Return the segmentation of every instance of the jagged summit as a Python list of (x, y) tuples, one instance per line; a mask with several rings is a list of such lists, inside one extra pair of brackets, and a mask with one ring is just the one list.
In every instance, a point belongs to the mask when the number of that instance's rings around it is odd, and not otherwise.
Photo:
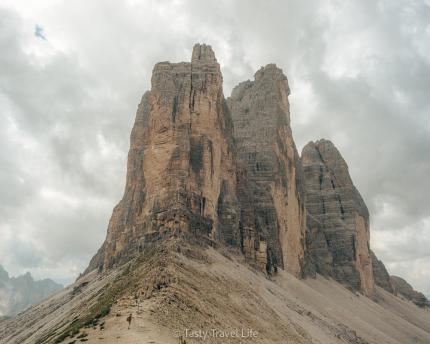
[(233, 88), (231, 98), (240, 98), (243, 96), (243, 92), (248, 88), (252, 86), (255, 82), (259, 81), (264, 78), (268, 80), (272, 79), (274, 85), (276, 80), (282, 83), (285, 81), (285, 88), (287, 96), (290, 94), (290, 89), (288, 83), (288, 79), (281, 68), (279, 68), (276, 64), (272, 63), (265, 66), (260, 67), (260, 69), (254, 73), (254, 81), (248, 80), (241, 82)]
[[(169, 236), (189, 235), (225, 244), (241, 250), (250, 262), (256, 264), (261, 270), (273, 273), (278, 267), (286, 269), (297, 276), (305, 275), (304, 268), (307, 263), (304, 244), (306, 230), (300, 164), (289, 124), (288, 81), (281, 69), (272, 63), (255, 73), (255, 81), (243, 91), (236, 88), (227, 106), (222, 90), (222, 76), (212, 48), (204, 44), (195, 44), (190, 62), (177, 63), (161, 62), (154, 66), (150, 91), (145, 93), (136, 115), (136, 120), (131, 136), (126, 187), (123, 199), (114, 210), (109, 226), (106, 241), (91, 262), (87, 272), (96, 268), (102, 270), (124, 262), (137, 253)], [(252, 153), (256, 160), (247, 158)], [(233, 117), (236, 128), (233, 133)], [(234, 95), (241, 92), (240, 99)]]
[(217, 61), (215, 55), (214, 51), (213, 51), (211, 46), (209, 45), (197, 43), (198, 44), (195, 44), (193, 48), (191, 62), (203, 61), (210, 62), (215, 62)]
[(298, 276), (304, 275), (306, 260), (303, 244), (306, 230), (302, 192), (301, 169), (299, 158), (290, 127), (288, 96), (290, 92), (287, 79), (281, 70), (272, 63), (256, 71), (254, 81), (247, 81), (234, 88), (228, 103), (234, 122), (234, 134), (237, 146), (237, 156), (238, 166), (245, 171), (245, 177), (239, 179), (239, 189), (238, 194), (244, 215), (241, 222), (244, 252), (248, 258), (256, 255), (254, 247), (260, 247), (257, 257), (266, 257), (268, 270), (281, 267)]
[(337, 160), (342, 161), (346, 165), (346, 169), (347, 167), (346, 163), (339, 151), (335, 145), (331, 140), (323, 138), (317, 140), (308, 142), (304, 147), (302, 150), (302, 156), (307, 154), (303, 154), (303, 152), (309, 149), (317, 149), (318, 151), (322, 151), (327, 152), (326, 156), (328, 157), (329, 156), (334, 158)]
[(370, 244), (369, 213), (361, 196), (353, 184), (345, 161), (338, 150), (331, 141), (325, 140), (307, 143), (302, 152), (302, 161), (305, 177), (307, 220), (310, 238), (309, 250), (319, 274), (331, 276), (352, 289), (361, 291), (367, 295), (372, 295), (374, 288), (372, 261), (369, 248)]
[(123, 198), (115, 208), (109, 226), (106, 241), (91, 262), (87, 272), (95, 268), (102, 270), (128, 260), (132, 256), (166, 237), (174, 235), (192, 235), (238, 246), (239, 236), (238, 227), (239, 217), (236, 194), (235, 160), (230, 113), (226, 105), (222, 90), (222, 75), (211, 46), (197, 44), (194, 48), (191, 63), (159, 63), (154, 67), (150, 91), (146, 92), (138, 109), (131, 136), (127, 170), (127, 180)]
[[(273, 63), (271, 63), (261, 67), (254, 75), (255, 80), (258, 81), (264, 77), (279, 80), (287, 80), (287, 78), (283, 72), (283, 70)], [(288, 96), (290, 92), (288, 85), (288, 82), (286, 82), (287, 87), (288, 91)]]

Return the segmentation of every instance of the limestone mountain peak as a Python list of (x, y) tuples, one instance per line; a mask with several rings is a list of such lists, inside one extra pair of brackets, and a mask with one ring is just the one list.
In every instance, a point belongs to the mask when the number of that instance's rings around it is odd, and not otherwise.
[[(254, 80), (241, 83), (234, 89), (228, 103), (234, 122), (234, 134), (237, 147), (237, 156), (238, 164), (246, 173), (246, 177), (239, 179), (239, 196), (243, 214), (249, 214), (241, 219), (242, 234), (245, 256), (250, 258), (256, 256), (258, 260), (266, 256), (268, 271), (281, 267), (298, 276), (303, 275), (306, 258), (303, 245), (305, 234), (305, 223), (302, 193), (301, 168), (290, 125), (290, 117), (288, 96), (290, 92), (286, 76), (275, 64), (269, 64), (256, 72)], [(253, 247), (263, 247), (257, 254)]]
[[(354, 185), (349, 174), (349, 169), (347, 164), (343, 157), (333, 142), (327, 139), (320, 139), (315, 142), (311, 141), (303, 148), (301, 157), (303, 165), (315, 163), (321, 163), (334, 174), (336, 174), (336, 178), (337, 182), (343, 185)], [(339, 173), (335, 172), (339, 170)]]
[(211, 46), (209, 45), (197, 43), (198, 44), (195, 44), (193, 48), (191, 61), (194, 62), (200, 61), (209, 62), (215, 62), (217, 61), (215, 55), (214, 51), (213, 51)]
[(254, 75), (255, 80), (259, 80), (263, 78), (268, 78), (280, 80), (287, 80), (287, 78), (282, 69), (277, 66), (276, 64), (272, 63), (271, 63), (261, 67), (260, 68)]
[(146, 92), (138, 109), (130, 140), (126, 185), (123, 198), (114, 210), (109, 226), (105, 243), (91, 262), (87, 271), (97, 268), (103, 270), (125, 261), (134, 255), (164, 238), (179, 235), (189, 235), (234, 244), (239, 241), (236, 189), (236, 168), (232, 134), (233, 130), (231, 118), (222, 92), (222, 76), (211, 47), (204, 44), (197, 44), (193, 50), (191, 62), (172, 63), (168, 62), (159, 63), (154, 67), (150, 91)]
[[(370, 222), (367, 207), (350, 176), (347, 163), (332, 141), (323, 139), (307, 143), (300, 156), (296, 148), (290, 123), (289, 87), (287, 78), (278, 66), (269, 64), (259, 69), (253, 79), (240, 83), (226, 101), (223, 94), (221, 70), (212, 48), (205, 44), (196, 44), (189, 62), (159, 62), (153, 69), (151, 89), (145, 92), (138, 107), (131, 135), (124, 195), (112, 213), (105, 241), (82, 276), (72, 285), (57, 295), (19, 315), (16, 319), (0, 321), (0, 343), (34, 343), (114, 340), (119, 343), (140, 342), (177, 343), (182, 329), (216, 329), (246, 328), (258, 330), (257, 343), (394, 343), (430, 343), (429, 312), (399, 298), (395, 294), (424, 308), (429, 301), (403, 280), (389, 275), (385, 267), (370, 249)], [(208, 338), (208, 342), (237, 343), (236, 338)], [(134, 321), (126, 327), (126, 317)], [(0, 278), (8, 275), (0, 269)]]
[(254, 80), (242, 82), (234, 88), (231, 97), (224, 99), (220, 67), (211, 46), (199, 43), (194, 46), (190, 62), (162, 62), (155, 65), (152, 77), (151, 89), (145, 93), (139, 105), (130, 141), (125, 192), (123, 198), (115, 208), (110, 221), (106, 240), (89, 265), (87, 272), (93, 269), (105, 270), (128, 260), (136, 254), (172, 236), (190, 236), (199, 241), (228, 245), (241, 251), (249, 263), (257, 265), (261, 270), (274, 274), (281, 267), (299, 277), (312, 275), (316, 272), (332, 277), (350, 288), (371, 295), (374, 289), (375, 277), (379, 284), (388, 283), (384, 268), (370, 251), (370, 228), (369, 213), (365, 203), (352, 181), (347, 164), (339, 151), (331, 141), (324, 139), (309, 142), (303, 149), (301, 156), (297, 152), (290, 124), (289, 87), (287, 78), (281, 68), (272, 63), (262, 67), (255, 73)]
[(369, 212), (361, 196), (355, 187), (350, 177), (347, 164), (338, 150), (331, 141), (322, 139), (315, 142), (310, 142), (303, 148), (301, 161), (303, 165), (306, 195), (307, 223), (310, 237), (308, 248), (316, 267), (318, 273), (331, 276), (352, 289), (359, 290), (370, 296), (374, 289), (374, 282), (370, 244)]

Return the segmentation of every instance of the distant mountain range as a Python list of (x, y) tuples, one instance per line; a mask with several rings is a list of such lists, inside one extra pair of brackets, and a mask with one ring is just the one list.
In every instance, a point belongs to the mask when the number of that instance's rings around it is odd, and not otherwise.
[(23, 275), (16, 277), (10, 277), (7, 271), (0, 265), (0, 316), (11, 316), (16, 314), (34, 304), (37, 303), (63, 288), (63, 286), (55, 282), (50, 279), (46, 279), (35, 281), (29, 272)]

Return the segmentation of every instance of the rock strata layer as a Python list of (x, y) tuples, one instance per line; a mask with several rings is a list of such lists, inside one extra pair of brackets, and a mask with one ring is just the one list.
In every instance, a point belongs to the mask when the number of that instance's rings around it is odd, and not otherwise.
[(348, 166), (335, 146), (329, 140), (320, 140), (315, 143), (311, 142), (304, 147), (302, 154), (302, 160), (305, 178), (306, 194), (307, 222), (309, 230), (309, 236), (308, 240), (309, 250), (318, 273), (330, 276), (352, 289), (361, 291), (368, 296), (373, 293), (374, 283), (372, 263), (370, 252), (369, 214), (366, 205), (354, 185), (349, 175)]
[(246, 81), (235, 87), (228, 101), (234, 123), (234, 136), (236, 140), (238, 165), (245, 173), (238, 176), (239, 184), (238, 196), (241, 204), (241, 242), (246, 258), (267, 257), (267, 267), (269, 271), (281, 267), (298, 276), (302, 274), (305, 256), (304, 247), (306, 224), (300, 160), (293, 138), (290, 125), (290, 114), (288, 98), (290, 91), (287, 79), (283, 72), (272, 63), (256, 72), (254, 81)]
[(166, 236), (183, 232), (204, 236), (232, 245), (237, 245), (239, 240), (238, 226), (239, 216), (236, 194), (236, 166), (232, 132), (233, 126), (223, 93), (220, 67), (210, 46), (197, 44), (193, 49), (191, 63), (178, 63), (162, 62), (155, 65), (151, 81), (152, 85), (151, 90), (144, 95), (137, 111), (135, 123), (131, 135), (127, 171), (127, 178), (124, 196), (113, 212), (109, 225), (106, 241), (91, 262), (88, 271), (95, 268), (104, 269), (140, 251), (147, 245)]

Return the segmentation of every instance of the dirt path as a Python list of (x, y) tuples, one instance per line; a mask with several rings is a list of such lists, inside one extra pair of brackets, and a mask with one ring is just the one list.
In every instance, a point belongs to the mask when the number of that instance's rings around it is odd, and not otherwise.
[[(117, 343), (140, 344), (146, 343), (155, 344), (174, 344), (178, 343), (174, 333), (170, 330), (161, 327), (155, 324), (151, 318), (151, 301), (146, 301), (137, 307), (135, 300), (131, 299), (122, 299), (113, 307), (110, 315), (104, 318), (102, 322), (95, 328), (84, 330), (83, 332), (89, 335), (84, 338), (88, 339), (88, 343)], [(128, 314), (132, 314), (132, 319), (129, 330), (127, 320)]]

